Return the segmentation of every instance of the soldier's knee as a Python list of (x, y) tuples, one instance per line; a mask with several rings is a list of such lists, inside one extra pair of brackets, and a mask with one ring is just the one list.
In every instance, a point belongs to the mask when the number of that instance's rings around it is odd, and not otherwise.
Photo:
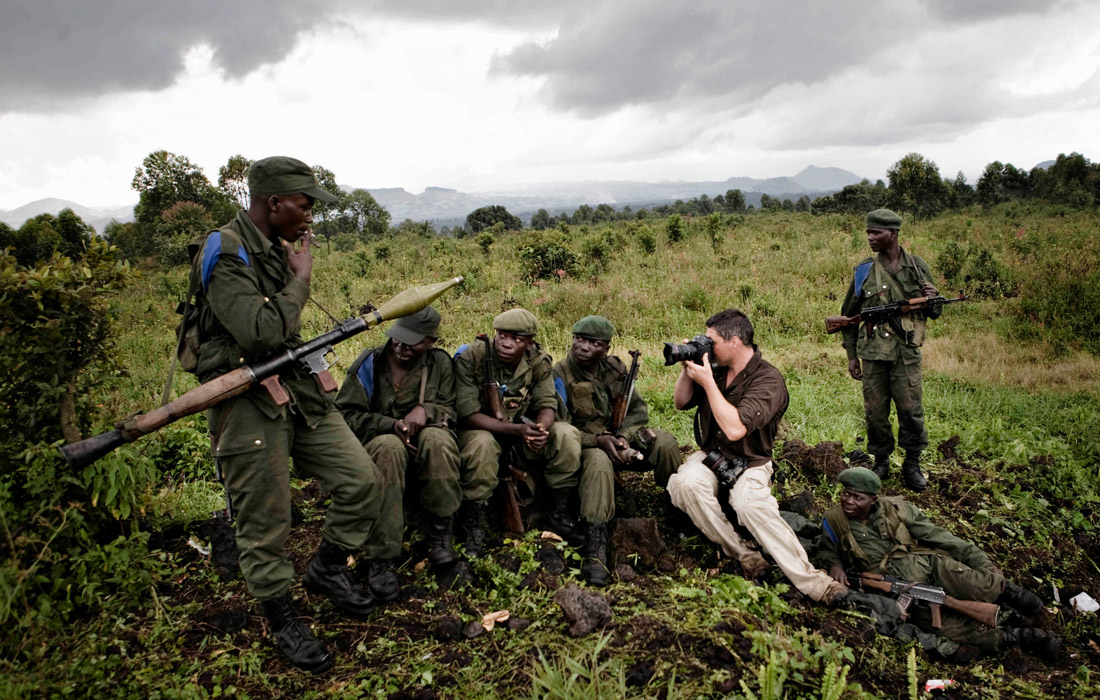
[(587, 472), (606, 472), (613, 475), (614, 471), (610, 457), (601, 448), (588, 448), (583, 450), (582, 455), (582, 468)]
[(461, 452), (464, 458), (475, 458), (491, 460), (498, 460), (502, 450), (500, 444), (491, 432), (482, 430), (471, 430), (463, 433)]

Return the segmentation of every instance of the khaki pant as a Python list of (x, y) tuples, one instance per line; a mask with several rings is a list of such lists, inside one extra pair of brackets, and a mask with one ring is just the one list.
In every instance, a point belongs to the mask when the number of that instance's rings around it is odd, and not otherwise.
[[(821, 600), (829, 588), (839, 586), (825, 571), (813, 567), (792, 529), (780, 516), (777, 502), (771, 493), (770, 484), (773, 466), (769, 463), (746, 470), (731, 491), (730, 502), (740, 522), (767, 552), (797, 589), (814, 600)], [(743, 560), (754, 555), (752, 548), (741, 539), (722, 511), (717, 497), (719, 488), (717, 477), (702, 461), (705, 455), (701, 450), (691, 454), (675, 474), (671, 476), (667, 487), (673, 504), (685, 512), (699, 529), (711, 540), (720, 545), (725, 554)]]
[[(499, 462), (503, 447), (494, 433), (482, 430), (464, 430), (459, 432), (458, 443), (461, 455), (461, 484), (464, 500), (474, 502), (487, 502), (499, 482)], [(519, 450), (522, 464), (542, 469), (547, 486), (552, 489), (577, 487), (581, 480), (581, 467), (580, 458), (581, 448), (579, 431), (568, 423), (557, 421), (551, 425), (547, 443), (542, 451), (536, 452), (524, 446)]]
[(240, 550), (240, 566), (251, 594), (262, 601), (279, 597), (289, 589), (295, 571), (287, 556), (285, 547), (291, 528), (290, 457), (297, 471), (316, 477), (333, 498), (326, 514), (322, 538), (346, 550), (359, 550), (375, 524), (382, 501), (382, 480), (378, 470), (342, 417), (334, 408), (312, 429), (295, 413), (270, 419), (247, 394), (222, 403), (208, 411), (209, 425), (218, 427), (215, 456), (219, 461), (235, 513), (236, 541)]
[[(383, 499), (379, 519), (364, 547), (364, 557), (371, 559), (392, 559), (400, 554), (405, 524), (403, 499), (406, 486), (406, 473), (410, 456), (404, 443), (395, 433), (374, 437), (366, 446), (366, 450), (379, 469), (384, 483)], [(424, 427), (416, 437), (417, 455), (412, 458), (420, 488), (420, 501), (425, 510), (440, 517), (451, 517), (459, 508), (462, 498), (459, 482), (460, 455), (454, 436), (449, 430), (438, 427)]]

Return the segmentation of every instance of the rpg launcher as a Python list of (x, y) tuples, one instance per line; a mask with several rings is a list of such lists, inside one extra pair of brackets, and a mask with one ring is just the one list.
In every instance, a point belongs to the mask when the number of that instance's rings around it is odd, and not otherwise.
[(295, 366), (301, 366), (320, 378), (328, 372), (327, 355), (331, 353), (334, 345), (384, 322), (416, 313), (426, 307), (450, 288), (461, 283), (464, 279), (460, 276), (447, 281), (406, 289), (370, 313), (342, 321), (338, 327), (296, 347), (280, 350), (251, 365), (241, 367), (192, 389), (173, 401), (147, 414), (139, 414), (127, 420), (112, 431), (61, 447), (61, 454), (70, 465), (79, 468), (92, 463), (119, 446), (136, 440), (184, 417), (209, 408), (274, 378), (281, 372)]

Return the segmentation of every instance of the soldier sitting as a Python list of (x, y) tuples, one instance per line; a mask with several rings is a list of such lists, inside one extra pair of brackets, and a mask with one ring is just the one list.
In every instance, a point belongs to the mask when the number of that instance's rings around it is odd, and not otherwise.
[[(899, 497), (877, 497), (882, 482), (872, 470), (854, 466), (841, 472), (837, 479), (844, 487), (838, 504), (826, 512), (821, 537), (815, 553), (815, 563), (825, 568), (834, 579), (848, 586), (846, 571), (887, 574), (909, 581), (938, 586), (955, 599), (1005, 604), (1028, 616), (1036, 615), (1044, 609), (1040, 598), (1006, 578), (976, 546), (931, 523), (918, 507)], [(934, 644), (944, 656), (959, 661), (970, 661), (977, 653), (973, 647), (988, 651), (1017, 643), (1026, 651), (1034, 651), (1050, 662), (1060, 655), (1062, 642), (1049, 631), (1035, 628), (988, 628), (965, 616), (945, 611), (942, 626), (934, 633), (947, 641)]]
[(458, 560), (451, 543), (452, 520), (462, 501), (459, 479), (460, 457), (453, 429), (455, 393), (452, 362), (447, 352), (434, 347), (441, 316), (431, 305), (416, 314), (399, 319), (385, 332), (389, 339), (381, 346), (364, 350), (351, 367), (335, 403), (383, 475), (385, 486), (381, 514), (364, 547), (370, 591), (379, 601), (393, 600), (400, 590), (393, 562), (401, 550), (404, 525), (403, 500), (406, 470), (410, 456), (417, 469), (421, 504), (427, 514), (428, 559), (433, 568), (442, 573)]
[(615, 328), (609, 320), (600, 316), (587, 316), (573, 325), (573, 343), (567, 357), (554, 365), (555, 386), (567, 410), (570, 421), (580, 432), (582, 452), (581, 513), (586, 522), (586, 550), (581, 572), (590, 584), (603, 586), (609, 577), (607, 565), (607, 523), (614, 515), (613, 475), (615, 470), (653, 470), (656, 483), (663, 489), (682, 462), (676, 439), (666, 431), (646, 429), (648, 411), (646, 403), (636, 390), (629, 395), (625, 416), (617, 429), (611, 431), (613, 410), (627, 380), (627, 369), (621, 359), (608, 355)]
[(512, 309), (499, 314), (493, 321), (494, 337), (480, 335), (473, 342), (458, 349), (455, 356), (456, 410), (460, 420), (458, 439), (462, 460), (462, 488), (466, 510), (463, 519), (466, 553), (471, 557), (481, 556), (486, 532), (488, 501), (497, 483), (502, 450), (515, 446), (523, 464), (541, 468), (550, 494), (549, 528), (567, 540), (579, 540), (579, 534), (570, 499), (580, 480), (580, 439), (578, 431), (566, 422), (556, 421), (557, 400), (551, 370), (551, 357), (536, 344), (537, 320), (528, 310)]

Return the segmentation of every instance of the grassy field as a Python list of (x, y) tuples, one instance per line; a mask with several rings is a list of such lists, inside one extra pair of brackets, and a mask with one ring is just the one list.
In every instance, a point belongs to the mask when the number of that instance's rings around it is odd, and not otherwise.
[[(901, 697), (927, 678), (954, 678), (958, 697), (1094, 698), (1100, 695), (1100, 629), (1094, 616), (1074, 616), (1067, 598), (1083, 590), (1100, 598), (1096, 503), (1100, 498), (1100, 359), (1090, 341), (1065, 320), (1098, 291), (1086, 285), (1078, 302), (1058, 290), (1100, 268), (1097, 215), (1003, 208), (963, 213), (905, 226), (902, 244), (929, 261), (941, 292), (983, 297), (950, 306), (931, 327), (924, 355), (925, 405), (932, 448), (924, 456), (932, 488), (914, 499), (935, 521), (980, 544), (1011, 577), (1040, 594), (1053, 610), (1047, 622), (1065, 634), (1068, 657), (1050, 668), (1014, 650), (957, 668), (875, 633), (865, 616), (818, 608), (777, 581), (751, 586), (704, 541), (668, 522), (650, 476), (629, 480), (633, 498), (620, 500), (621, 510), (658, 518), (670, 553), (654, 566), (638, 565), (637, 579), (607, 587), (615, 620), (604, 632), (573, 640), (552, 593), (577, 578), (578, 553), (535, 537), (495, 542), (491, 554), (474, 565), (474, 585), (443, 592), (422, 568), (419, 536), (411, 534), (401, 571), (406, 593), (366, 623), (341, 619), (325, 602), (309, 598), (303, 607), (338, 658), (334, 671), (318, 679), (285, 669), (265, 636), (262, 620), (240, 580), (221, 581), (207, 558), (185, 543), (222, 503), (206, 444), (205, 419), (193, 416), (133, 446), (133, 459), (154, 460), (161, 473), (144, 500), (158, 576), (141, 598), (122, 600), (105, 591), (101, 607), (71, 625), (66, 638), (29, 634), (13, 657), (0, 662), (7, 697), (344, 697), (348, 698)], [(675, 412), (670, 393), (677, 369), (662, 367), (661, 344), (701, 333), (705, 317), (728, 306), (742, 308), (754, 322), (763, 355), (784, 372), (792, 398), (780, 439), (842, 443), (842, 453), (861, 446), (862, 403), (837, 337), (825, 335), (823, 318), (836, 314), (853, 266), (868, 254), (860, 218), (781, 213), (688, 220), (684, 240), (669, 242), (662, 219), (543, 232), (495, 233), (493, 241), (393, 237), (340, 252), (323, 247), (317, 252), (312, 295), (338, 319), (413, 285), (463, 275), (467, 283), (441, 299), (440, 346), (452, 350), (489, 326), (501, 309), (521, 305), (539, 316), (541, 344), (557, 358), (566, 351), (573, 321), (592, 312), (606, 315), (619, 327), (612, 352), (639, 348), (644, 354), (639, 384), (654, 423), (692, 445), (690, 415)], [(173, 340), (174, 307), (186, 291), (185, 270), (145, 271), (121, 298), (118, 349), (127, 368), (102, 399), (102, 425), (158, 404)], [(325, 500), (314, 485), (299, 481), (302, 522), (291, 543), (299, 570), (317, 545)], [(832, 501), (838, 488), (822, 473), (793, 464), (777, 489), (781, 502), (809, 491), (814, 516)], [(531, 623), (524, 630), (496, 630), (470, 640), (443, 641), (445, 624), (469, 622), (503, 607)], [(555, 243), (576, 254), (565, 275), (531, 280), (531, 254)], [(338, 346), (338, 379), (363, 346), (381, 341), (382, 329)], [(305, 337), (327, 330), (329, 319), (312, 304), (306, 311)], [(192, 376), (177, 374), (174, 396), (195, 385)]]

